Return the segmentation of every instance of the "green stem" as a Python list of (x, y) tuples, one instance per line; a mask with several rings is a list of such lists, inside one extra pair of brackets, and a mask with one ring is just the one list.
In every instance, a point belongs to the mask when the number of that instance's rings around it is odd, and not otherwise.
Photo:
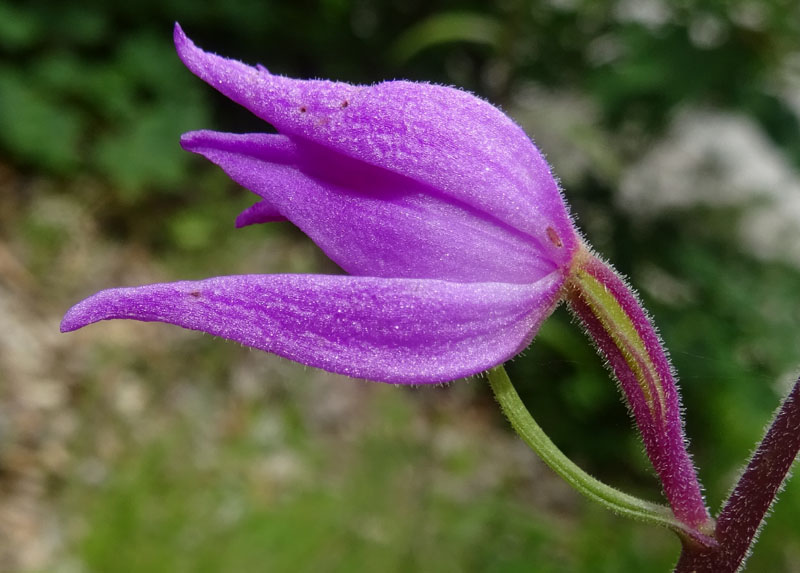
[(490, 384), (497, 400), (514, 429), (520, 436), (552, 470), (574, 488), (588, 498), (621, 515), (671, 529), (683, 537), (688, 537), (704, 545), (713, 545), (713, 540), (705, 538), (678, 521), (668, 507), (643, 500), (617, 490), (589, 475), (563, 454), (539, 426), (523, 403), (510, 380), (502, 365), (487, 371)]

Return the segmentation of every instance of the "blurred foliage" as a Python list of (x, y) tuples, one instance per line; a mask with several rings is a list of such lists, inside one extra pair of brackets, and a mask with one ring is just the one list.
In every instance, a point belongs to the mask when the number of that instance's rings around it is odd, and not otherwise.
[[(219, 173), (178, 148), (180, 132), (205, 128), (236, 131), (269, 129), (186, 72), (172, 51), (171, 28), (176, 19), (203, 48), (253, 63), (261, 61), (277, 73), (365, 82), (400, 77), (461, 85), (509, 109), (519, 88), (532, 81), (557, 93), (581, 94), (598, 112), (594, 124), (568, 135), (576, 150), (589, 150), (589, 167), (568, 183), (567, 196), (589, 240), (638, 286), (655, 270), (678, 281), (691, 294), (671, 300), (640, 286), (681, 375), (688, 434), (713, 508), (718, 507), (784, 390), (778, 383), (798, 368), (800, 270), (789, 264), (758, 259), (741, 247), (735, 229), (738, 210), (701, 207), (662, 212), (644, 222), (613, 200), (623, 172), (660, 139), (677, 110), (697, 105), (752, 117), (794, 168), (800, 168), (799, 118), (775, 85), (800, 47), (800, 6), (795, 0), (616, 0), (380, 1), (376, 0), (232, 1), (146, 0), (136, 3), (34, 1), (23, 3), (0, 2), (0, 150), (17, 172), (63, 183), (64, 192), (89, 206), (105, 237), (142, 246), (182, 276), (231, 269), (234, 256), (252, 249), (252, 235), (229, 240), (229, 222), (247, 200)], [(173, 460), (174, 452), (193, 447), (189, 436), (168, 434), (160, 441), (136, 445), (99, 491), (75, 486), (67, 507), (86, 507), (87, 530), (78, 550), (90, 570), (170, 571), (359, 570), (379, 560), (383, 570), (578, 571), (642, 571), (668, 567), (675, 545), (645, 551), (636, 527), (588, 511), (573, 533), (551, 528), (514, 502), (514, 488), (500, 489), (466, 507), (438, 500), (425, 510), (393, 475), (397, 463), (428, 464), (425, 445), (405, 443), (400, 436), (360, 437), (362, 453), (346, 475), (347, 486), (335, 492), (312, 484), (267, 510), (255, 503), (235, 471), (253, 444), (226, 443), (231, 470), (201, 475)], [(660, 495), (637, 438), (601, 364), (564, 311), (558, 311), (526, 354), (512, 363), (509, 370), (538, 419), (564, 450), (599, 477), (652, 498)], [(800, 511), (800, 486), (789, 485), (750, 560), (752, 571), (788, 571), (800, 548), (795, 519)], [(33, 272), (44, 274), (63, 242), (63, 228), (31, 215), (14, 226), (30, 247)], [(366, 506), (384, 517), (388, 545), (348, 528)], [(203, 511), (232, 495), (241, 515), (222, 531)], [(317, 460), (311, 474), (322, 477), (334, 458), (299, 438), (296, 447)], [(252, 232), (292, 234), (287, 225)]]

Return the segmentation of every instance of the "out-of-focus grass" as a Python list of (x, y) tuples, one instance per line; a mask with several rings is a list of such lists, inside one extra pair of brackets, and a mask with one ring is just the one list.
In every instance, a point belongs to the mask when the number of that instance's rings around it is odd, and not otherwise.
[[(213, 455), (202, 454), (203, 445), (195, 432), (209, 422), (176, 418), (152, 439), (138, 445), (134, 436), (101, 485), (71, 485), (65, 507), (81, 524), (75, 552), (90, 571), (393, 571), (630, 571), (667, 568), (675, 556), (677, 543), (665, 532), (646, 533), (636, 526), (585, 506), (571, 507), (565, 514), (530, 503), (526, 488), (538, 488), (501, 460), (494, 468), (485, 456), (506, 439), (492, 429), (481, 436), (483, 421), (466, 437), (452, 434), (473, 424), (453, 419), (454, 411), (440, 413), (444, 419), (432, 422), (420, 414), (421, 400), (435, 400), (448, 389), (425, 390), (422, 397), (389, 387), (369, 390), (363, 419), (355, 424), (359, 431), (346, 440), (312, 436), (302, 419), (256, 403), (245, 406), (234, 430), (215, 445)], [(551, 488), (551, 476), (543, 474), (541, 488)], [(476, 477), (494, 471), (497, 476)]]

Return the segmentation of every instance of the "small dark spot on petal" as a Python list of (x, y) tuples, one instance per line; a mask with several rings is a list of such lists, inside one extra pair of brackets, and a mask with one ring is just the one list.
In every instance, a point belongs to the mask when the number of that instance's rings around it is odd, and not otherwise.
[(299, 109), (300, 112), (302, 113), (306, 113), (307, 110), (306, 106), (301, 106)]
[(548, 238), (555, 246), (560, 248), (563, 244), (560, 238), (556, 232), (552, 227), (547, 227), (546, 231)]
[(341, 104), (341, 108), (345, 108), (349, 106), (349, 101), (347, 100), (343, 100)]
[(198, 291), (196, 290), (189, 292), (190, 296), (191, 296), (195, 298), (199, 298), (201, 295), (202, 294)]

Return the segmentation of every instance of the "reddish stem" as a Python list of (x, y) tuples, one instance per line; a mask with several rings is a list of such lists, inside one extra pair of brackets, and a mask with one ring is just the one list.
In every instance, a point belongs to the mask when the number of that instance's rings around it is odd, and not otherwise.
[(669, 359), (649, 317), (634, 293), (623, 279), (606, 263), (586, 252), (577, 265), (570, 283), (567, 298), (571, 310), (579, 318), (618, 381), (641, 434), (646, 451), (660, 479), (666, 496), (676, 518), (699, 536), (712, 533), (713, 523), (704, 502), (696, 472), (686, 447), (678, 389)]
[(718, 517), (715, 536), (719, 544), (716, 548), (704, 548), (685, 541), (683, 551), (675, 570), (676, 573), (731, 573), (739, 570), (748, 555), (768, 511), (781, 488), (800, 449), (800, 378), (782, 405), (763, 439)]

